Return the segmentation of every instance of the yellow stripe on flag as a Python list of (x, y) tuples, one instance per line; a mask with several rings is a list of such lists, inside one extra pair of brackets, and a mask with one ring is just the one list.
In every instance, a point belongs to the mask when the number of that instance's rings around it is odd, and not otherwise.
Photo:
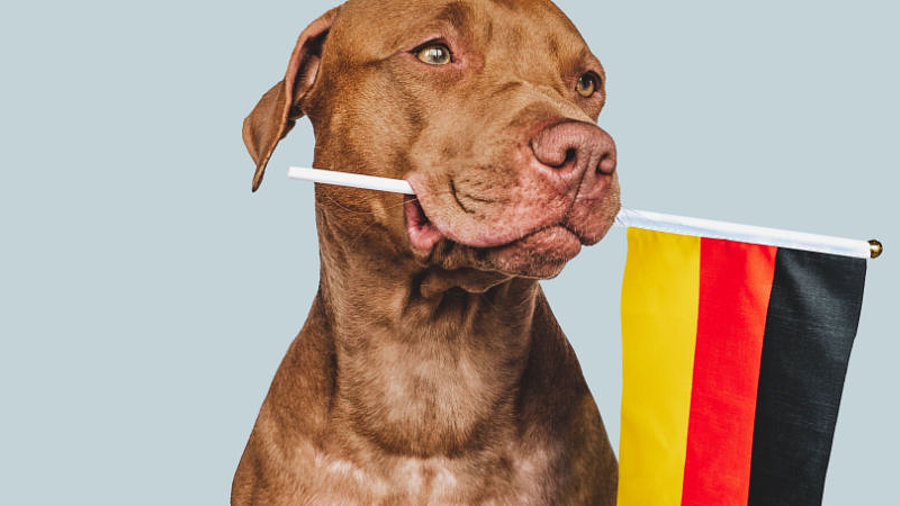
[(623, 387), (618, 506), (677, 506), (681, 504), (688, 429), (699, 301), (700, 238), (630, 228), (628, 232), (629, 245), (622, 295)]

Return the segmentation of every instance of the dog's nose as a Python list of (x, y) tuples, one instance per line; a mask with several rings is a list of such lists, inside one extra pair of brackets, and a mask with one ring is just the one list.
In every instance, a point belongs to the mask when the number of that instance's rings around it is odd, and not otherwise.
[(612, 137), (602, 129), (593, 124), (576, 121), (567, 121), (547, 127), (532, 140), (531, 146), (538, 163), (538, 169), (548, 174), (567, 190), (580, 183), (580, 193), (586, 193), (606, 180), (605, 176), (613, 174), (616, 169), (616, 148)]

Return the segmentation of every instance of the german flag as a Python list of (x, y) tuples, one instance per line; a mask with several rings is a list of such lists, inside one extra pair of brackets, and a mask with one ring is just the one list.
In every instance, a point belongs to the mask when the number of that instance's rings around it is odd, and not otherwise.
[(629, 248), (622, 297), (623, 367), (624, 375), (620, 451), (619, 506), (821, 505), (826, 473), (847, 366), (860, 315), (866, 269), (866, 259), (630, 228), (628, 232)]

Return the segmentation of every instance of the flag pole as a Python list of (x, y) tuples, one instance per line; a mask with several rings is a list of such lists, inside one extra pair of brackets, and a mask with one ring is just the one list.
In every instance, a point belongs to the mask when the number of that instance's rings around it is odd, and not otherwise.
[[(616, 219), (616, 226), (641, 228), (685, 235), (690, 235), (811, 251), (862, 258), (878, 258), (883, 254), (884, 246), (878, 240), (864, 241), (745, 225), (623, 208)], [(407, 181), (343, 172), (308, 168), (290, 167), (288, 174), (290, 178), (318, 183), (366, 189), (411, 195), (416, 195)]]
[(616, 220), (617, 224), (627, 227), (633, 227), (678, 234), (696, 236), (809, 251), (861, 258), (877, 258), (883, 251), (883, 246), (877, 240), (867, 241), (849, 239), (769, 228), (687, 217), (623, 208)]

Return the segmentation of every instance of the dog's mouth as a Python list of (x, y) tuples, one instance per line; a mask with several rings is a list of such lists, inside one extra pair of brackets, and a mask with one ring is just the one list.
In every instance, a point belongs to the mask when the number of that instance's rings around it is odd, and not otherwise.
[(415, 249), (421, 252), (425, 252), (429, 251), (439, 242), (444, 238), (444, 234), (442, 234), (435, 224), (429, 219), (416, 196), (407, 195), (405, 198), (405, 212), (406, 224), (409, 238), (412, 245)]
[(504, 233), (498, 233), (496, 237), (482, 237), (476, 245), (454, 238), (452, 230), (443, 230), (429, 218), (417, 197), (408, 195), (405, 199), (405, 211), (406, 225), (411, 245), (420, 254), (427, 255), (443, 240), (478, 250), (493, 259), (495, 266), (503, 271), (525, 274), (522, 270), (523, 265), (530, 265), (529, 272), (537, 265), (544, 266), (536, 272), (527, 273), (540, 276), (557, 272), (559, 268), (580, 253), (582, 246), (589, 242), (581, 236), (578, 230), (563, 219), (556, 223), (536, 228), (510, 240)]

